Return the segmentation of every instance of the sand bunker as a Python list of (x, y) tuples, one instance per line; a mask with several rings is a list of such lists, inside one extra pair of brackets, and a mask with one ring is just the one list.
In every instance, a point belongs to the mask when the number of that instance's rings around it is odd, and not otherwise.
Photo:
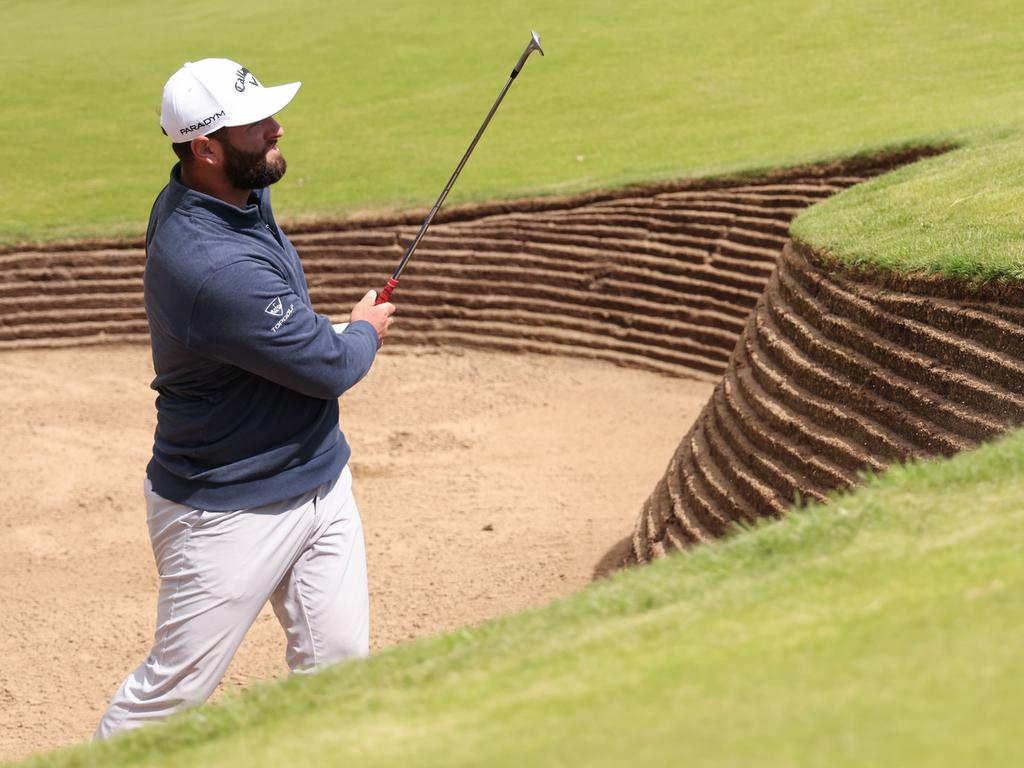
[[(386, 350), (365, 381), (342, 398), (342, 423), (352, 444), (356, 496), (365, 522), (370, 573), (372, 638), (374, 649), (546, 603), (578, 590), (591, 581), (609, 549), (628, 538), (636, 512), (660, 474), (665, 459), (709, 397), (712, 386), (584, 360), (457, 350), (444, 352), (409, 346)], [(152, 638), (157, 581), (145, 525), (141, 486), (155, 422), (148, 346), (117, 346), (0, 353), (0, 419), (9, 445), (0, 480), (0, 760), (86, 739), (122, 677), (145, 656)], [(283, 634), (269, 609), (261, 615), (227, 675), (230, 687), (286, 674)]]
[[(772, 272), (792, 217), (807, 205), (916, 156), (910, 153), (742, 178), (675, 183), (581, 196), (467, 206), (441, 212), (396, 293), (401, 320), (369, 380), (343, 399), (343, 423), (354, 447), (353, 469), (368, 534), (375, 647), (508, 613), (571, 593), (626, 554), (636, 512), (723, 373)], [(154, 423), (145, 319), (141, 306), (142, 246), (139, 241), (72, 243), (0, 250), (0, 416), (9, 449), (0, 481), (0, 587), (0, 759), (85, 739), (116, 684), (149, 647), (156, 587), (139, 493)], [(414, 214), (292, 228), (318, 310), (340, 319), (367, 287), (380, 287), (422, 219)], [(232, 685), (283, 674), (282, 643), (271, 614), (263, 613), (228, 675)], [(682, 492), (673, 484), (666, 501), (649, 502), (635, 555), (642, 559), (686, 539), (680, 522), (695, 514), (674, 503)], [(709, 469), (692, 499), (757, 501), (756, 513), (777, 509), (797, 481), (757, 498), (724, 469)], [(690, 439), (687, 456), (760, 447), (750, 455), (775, 463), (771, 440), (740, 442), (738, 416), (728, 439)], [(848, 479), (856, 467), (837, 458), (820, 471)], [(714, 408), (756, 408), (716, 393)], [(788, 450), (783, 427), (772, 433), (780, 451)], [(784, 324), (761, 307), (756, 322)], [(701, 528), (714, 535), (716, 516), (708, 513)], [(769, 481), (739, 469), (757, 489)], [(678, 451), (667, 478), (678, 477)], [(769, 366), (758, 383), (769, 388)]]

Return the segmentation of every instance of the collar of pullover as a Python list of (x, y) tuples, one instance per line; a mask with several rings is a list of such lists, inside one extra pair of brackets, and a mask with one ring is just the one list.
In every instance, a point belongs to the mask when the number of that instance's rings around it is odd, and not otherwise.
[(180, 181), (180, 162), (171, 169), (169, 187), (174, 199), (176, 208), (188, 214), (193, 214), (199, 211), (205, 212), (237, 228), (241, 228), (261, 225), (268, 220), (263, 210), (267, 193), (266, 188), (253, 190), (249, 198), (249, 204), (244, 208), (240, 208), (218, 198), (195, 190)]

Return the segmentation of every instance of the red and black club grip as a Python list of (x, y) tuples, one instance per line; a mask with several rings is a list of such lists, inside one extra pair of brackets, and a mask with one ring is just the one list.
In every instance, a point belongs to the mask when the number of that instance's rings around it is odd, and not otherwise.
[(398, 284), (398, 278), (390, 277), (382, 291), (380, 291), (374, 303), (376, 306), (388, 302), (394, 290)]

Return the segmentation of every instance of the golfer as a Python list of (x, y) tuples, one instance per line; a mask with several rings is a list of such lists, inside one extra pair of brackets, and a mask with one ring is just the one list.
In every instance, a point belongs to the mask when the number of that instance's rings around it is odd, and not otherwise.
[(284, 132), (274, 116), (292, 100), (301, 83), (265, 88), (249, 70), (225, 58), (184, 64), (165, 84), (160, 123), (179, 159), (153, 207), (147, 232), (144, 289), (155, 373), (157, 423), (153, 452), (144, 485), (149, 533), (160, 579), (155, 636), (150, 654), (119, 686), (95, 733), (98, 738), (151, 723), (204, 700), (213, 692), (249, 627), (269, 599), (286, 635), (286, 661), (293, 672), (303, 672), (368, 653), (368, 589), (363, 534), (348, 467), (350, 449), (339, 427), (338, 397), (366, 375), (391, 324), (393, 304), (375, 305), (372, 290), (353, 308), (349, 324), (336, 327), (312, 309), (303, 269), (295, 249), (274, 220), (268, 188), (285, 174), (287, 164), (277, 144)]

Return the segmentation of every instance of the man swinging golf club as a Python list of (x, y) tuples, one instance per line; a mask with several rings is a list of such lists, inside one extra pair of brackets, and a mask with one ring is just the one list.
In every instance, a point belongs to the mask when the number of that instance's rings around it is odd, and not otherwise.
[(355, 306), (344, 332), (335, 332), (329, 319), (313, 311), (299, 256), (274, 219), (267, 187), (283, 177), (287, 164), (277, 145), (284, 132), (274, 116), (292, 100), (300, 83), (265, 88), (249, 70), (228, 59), (208, 59), (184, 65), (165, 83), (160, 122), (180, 160), (153, 206), (147, 233), (144, 297), (150, 330), (158, 417), (152, 458), (145, 482), (148, 527), (160, 580), (155, 637), (149, 656), (119, 686), (95, 733), (98, 738), (153, 722), (204, 700), (213, 692), (249, 627), (268, 599), (285, 631), (289, 669), (300, 672), (368, 653), (368, 590), (363, 535), (348, 467), (349, 447), (339, 427), (338, 397), (366, 375), (392, 322), (394, 307), (370, 292)]

